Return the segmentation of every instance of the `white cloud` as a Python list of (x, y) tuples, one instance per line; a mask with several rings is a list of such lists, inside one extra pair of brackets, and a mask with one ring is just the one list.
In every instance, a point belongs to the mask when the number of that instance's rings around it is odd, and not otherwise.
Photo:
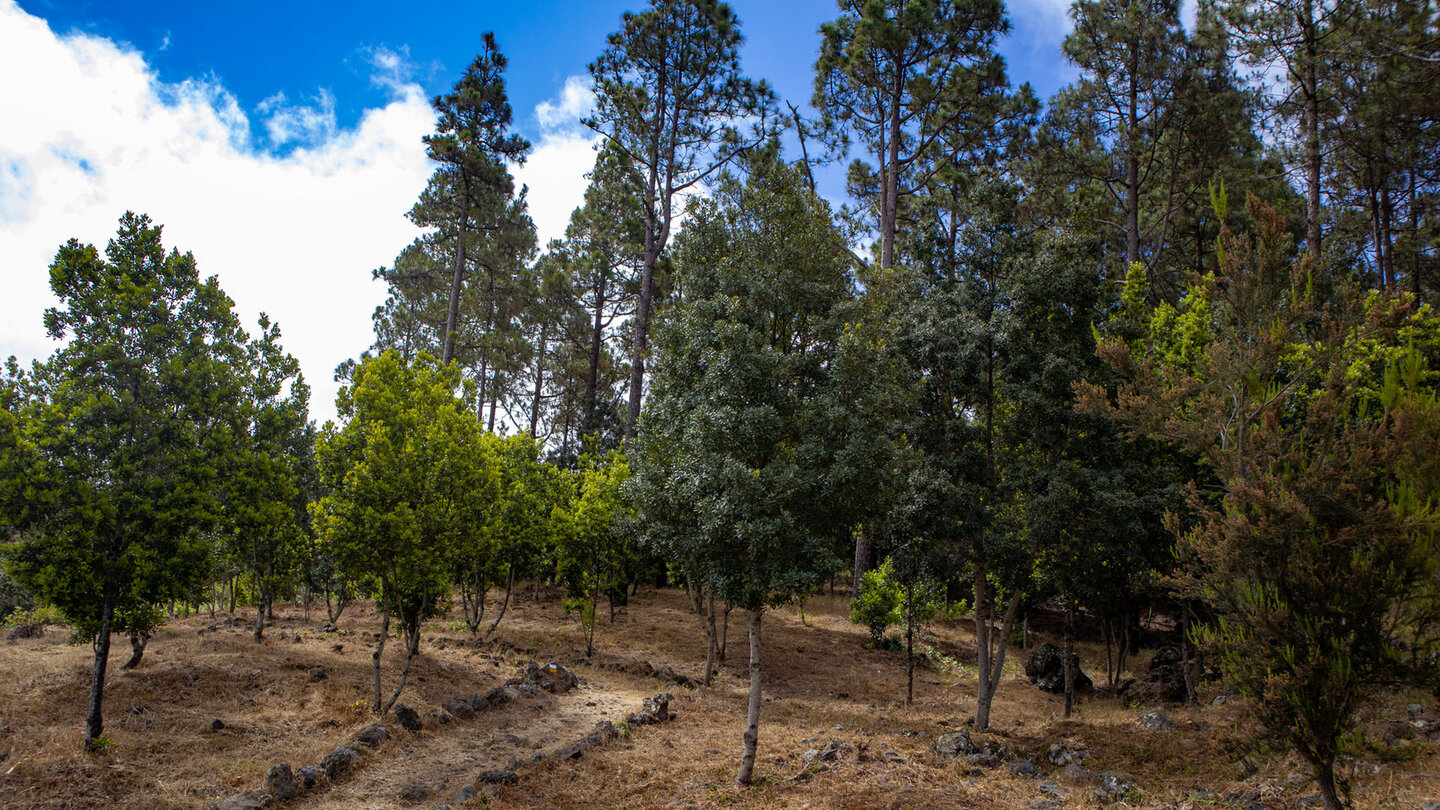
[(315, 99), (316, 105), (290, 105), (284, 92), (280, 92), (261, 101), (256, 108), (256, 112), (264, 116), (264, 126), (273, 146), (280, 146), (293, 142), (315, 144), (333, 139), (337, 129), (334, 95), (322, 87)]
[[(55, 348), (44, 335), (41, 313), (55, 302), (48, 289), (48, 266), (58, 246), (72, 237), (101, 246), (113, 235), (119, 214), (128, 209), (146, 213), (165, 227), (165, 244), (193, 252), (203, 275), (217, 274), (248, 324), (263, 310), (283, 327), (285, 347), (298, 358), (314, 391), (312, 414), (322, 419), (333, 415), (333, 367), (372, 343), (370, 314), (386, 292), (369, 278), (371, 269), (388, 263), (418, 232), (403, 216), (431, 172), (420, 138), (433, 127), (433, 114), (419, 86), (407, 82), (403, 54), (375, 52), (378, 81), (393, 92), (387, 105), (365, 111), (353, 129), (336, 127), (333, 96), (322, 90), (312, 105), (293, 106), (274, 96), (253, 113), (272, 143), (294, 145), (283, 157), (259, 148), (250, 134), (250, 116), (213, 77), (161, 83), (141, 52), (83, 32), (56, 36), (43, 20), (24, 13), (10, 0), (0, 0), (0, 75), (22, 79), (0, 82), (0, 273), (6, 294), (0, 297), (0, 357), (42, 358)], [(538, 171), (534, 182), (537, 204), (549, 175)]]
[(580, 119), (594, 111), (595, 101), (590, 77), (582, 75), (575, 75), (567, 78), (557, 99), (542, 101), (535, 107), (535, 116), (543, 133), (556, 132), (567, 132), (581, 127)]
[(584, 175), (593, 169), (598, 136), (579, 122), (594, 109), (594, 97), (588, 76), (572, 76), (567, 78), (557, 97), (537, 103), (534, 114), (542, 136), (524, 165), (514, 169), (517, 181), (528, 186), (530, 212), (536, 226), (539, 246), (543, 250), (550, 240), (563, 237), (572, 211), (583, 203), (583, 195), (588, 183)]

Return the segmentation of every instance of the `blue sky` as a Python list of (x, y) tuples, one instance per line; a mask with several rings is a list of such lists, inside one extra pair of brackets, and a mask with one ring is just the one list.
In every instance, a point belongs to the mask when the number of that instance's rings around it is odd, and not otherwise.
[[(0, 131), (0, 272), (7, 294), (0, 298), (0, 357), (43, 358), (54, 349), (42, 330), (42, 311), (53, 304), (46, 270), (58, 246), (71, 237), (103, 246), (124, 210), (143, 211), (165, 227), (166, 244), (193, 252), (203, 274), (216, 274), (247, 322), (266, 311), (280, 326), (314, 390), (312, 413), (322, 421), (334, 414), (333, 368), (371, 343), (370, 315), (386, 293), (370, 276), (419, 234), (404, 216), (431, 171), (420, 138), (434, 127), (428, 98), (449, 88), (474, 56), (483, 32), (492, 29), (509, 61), (507, 80), (516, 126), (536, 147), (516, 177), (525, 184), (542, 243), (559, 234), (582, 195), (595, 137), (578, 123), (592, 101), (586, 67), (600, 52), (624, 10), (642, 8), (640, 0), (505, 2), (440, 0), (422, 5), (387, 2), (93, 2), (89, 0), (0, 0)], [(768, 80), (783, 97), (808, 106), (820, 23), (837, 15), (833, 0), (733, 0), (746, 40), (741, 62), (747, 75)], [(1067, 0), (1011, 0), (1012, 35), (1001, 44), (1014, 83), (1029, 81), (1043, 99), (1075, 76), (1059, 52), (1068, 27)], [(841, 168), (822, 178), (821, 191), (838, 200), (843, 191)]]
[[(242, 107), (251, 108), (281, 92), (294, 103), (310, 103), (323, 88), (333, 96), (339, 126), (353, 126), (363, 109), (385, 102), (384, 90), (371, 82), (371, 55), (378, 49), (403, 55), (409, 65), (410, 75), (430, 96), (446, 89), (475, 54), (481, 31), (493, 30), (510, 62), (507, 78), (519, 129), (533, 138), (539, 134), (530, 109), (555, 94), (569, 76), (583, 74), (625, 11), (641, 7), (633, 0), (560, 0), (512, 2), (442, 0), (419, 5), (384, 2), (315, 3), (257, 0), (241, 3), (174, 2), (117, 3), (86, 0), (21, 0), (19, 8), (47, 20), (56, 31), (76, 30), (126, 43), (143, 53), (164, 82), (211, 74), (237, 97)], [(742, 64), (749, 75), (769, 80), (788, 100), (809, 102), (819, 25), (837, 15), (834, 0), (731, 0), (747, 40)], [(1009, 5), (1013, 31), (1001, 46), (1015, 82), (1030, 81), (1043, 99), (1075, 75), (1059, 53), (1067, 5), (1063, 0), (1026, 0)]]

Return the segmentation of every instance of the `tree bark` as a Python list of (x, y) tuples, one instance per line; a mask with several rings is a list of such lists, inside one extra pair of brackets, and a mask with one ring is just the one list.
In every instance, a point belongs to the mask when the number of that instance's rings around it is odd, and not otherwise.
[(133, 632), (130, 635), (130, 641), (132, 648), (132, 656), (122, 665), (122, 669), (129, 670), (136, 668), (141, 661), (150, 637), (148, 634)]
[(543, 389), (543, 375), (546, 346), (548, 335), (548, 321), (542, 324), (539, 337), (539, 346), (536, 358), (536, 377), (531, 410), (529, 432), (532, 437), (536, 437)]
[(468, 178), (462, 181), (465, 186), (465, 198), (462, 202), (462, 209), (457, 238), (456, 260), (449, 297), (447, 311), (445, 338), (442, 350), (442, 363), (448, 363), (454, 358), (456, 338), (458, 327), (458, 314), (466, 261), (465, 240), (468, 222), (468, 212), (465, 208), (469, 201)]
[(736, 778), (736, 785), (747, 786), (751, 785), (758, 744), (759, 719), (762, 697), (761, 630), (762, 610), (752, 610), (750, 614), (749, 627), (750, 658), (749, 662), (750, 684), (746, 726), (743, 737), (744, 748), (740, 765)]
[(489, 628), (485, 636), (487, 639), (494, 633), (504, 616), (513, 592), (515, 580), (515, 566), (513, 560), (509, 563), (509, 569), (505, 596), (498, 614), (495, 620)]
[(907, 663), (907, 705), (913, 704), (914, 684), (914, 663), (913, 642), (914, 608), (914, 582), (908, 582), (906, 586), (906, 641)]
[(1320, 218), (1321, 176), (1321, 160), (1319, 100), (1318, 35), (1315, 29), (1313, 0), (1306, 0), (1303, 4), (1303, 16), (1300, 21), (1305, 55), (1301, 80), (1304, 97), (1304, 130), (1306, 166), (1306, 181), (1307, 251), (1318, 260), (1320, 255), (1322, 234)]
[(372, 656), (373, 672), (373, 696), (372, 711), (377, 715), (381, 714), (382, 687), (381, 678), (381, 660), (384, 648), (388, 639), (388, 634), (391, 619), (388, 610), (384, 610), (383, 614), (381, 631), (378, 635), (377, 644)]
[(94, 643), (94, 656), (85, 741), (86, 750), (92, 750), (103, 733), (103, 696), (115, 608), (118, 602), (119, 584), (114, 569), (116, 562), (112, 553), (107, 563), (107, 570), (102, 595), (101, 624)]
[(1067, 603), (1065, 608), (1064, 627), (1064, 692), (1065, 696), (1064, 717), (1069, 718), (1072, 714), (1074, 703), (1074, 654), (1073, 631), (1073, 608)]

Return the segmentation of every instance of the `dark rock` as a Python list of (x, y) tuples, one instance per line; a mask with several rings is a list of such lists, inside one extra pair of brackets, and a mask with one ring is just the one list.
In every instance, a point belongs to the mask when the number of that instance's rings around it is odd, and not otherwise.
[(1407, 714), (1408, 717), (1413, 720), (1420, 719), (1423, 714), (1423, 706), (1420, 704), (1408, 704), (1406, 708)]
[(592, 731), (591, 736), (596, 736), (603, 742), (611, 740), (619, 736), (621, 732), (609, 721), (598, 721)]
[[(1043, 690), (1057, 694), (1064, 694), (1064, 655), (1063, 648), (1047, 643), (1039, 643), (1032, 648), (1025, 667), (1026, 674), (1031, 682)], [(1093, 689), (1093, 681), (1080, 670), (1078, 655), (1071, 654), (1075, 692), (1089, 691)]]
[(218, 806), (218, 810), (263, 810), (271, 805), (271, 797), (267, 793), (251, 790), (225, 799)]
[(1037, 787), (1036, 792), (1046, 795), (1058, 797), (1063, 794), (1063, 790), (1058, 783), (1051, 781), (1044, 781)]
[(564, 761), (569, 761), (580, 757), (587, 746), (583, 745), (583, 740), (579, 742), (557, 749), (554, 755), (557, 760)]
[(308, 678), (309, 682), (318, 682), (327, 679), (328, 673), (326, 669), (322, 666), (316, 666), (318, 667), (313, 667), (308, 670)]
[(1095, 775), (1076, 762), (1072, 762), (1064, 768), (1063, 775), (1068, 779), (1075, 782), (1086, 783), (1094, 781)]
[(649, 698), (642, 699), (642, 712), (652, 716), (654, 722), (663, 722), (670, 719), (669, 704), (674, 698), (669, 692)]
[(1072, 744), (1053, 743), (1050, 747), (1047, 757), (1051, 764), (1057, 766), (1063, 766), (1073, 763), (1083, 763), (1090, 755), (1083, 741)]
[(307, 790), (313, 788), (320, 778), (323, 772), (317, 766), (303, 766), (296, 771), (297, 776), (303, 789)]
[(417, 803), (423, 801), (434, 793), (434, 789), (430, 785), (422, 783), (412, 783), (401, 788), (398, 795), (399, 800), (409, 803)]
[(1306, 795), (1295, 800), (1294, 807), (1299, 808), (1304, 808), (1315, 807), (1323, 805), (1323, 798), (1318, 794)]
[(475, 711), (469, 699), (461, 698), (454, 698), (444, 703), (444, 709), (455, 717), (461, 720), (468, 720), (473, 719), (475, 715)]
[(210, 731), (217, 731), (217, 732), (226, 728), (226, 724), (221, 719), (215, 718), (210, 725)]
[(976, 765), (982, 768), (988, 768), (992, 769), (998, 767), (1002, 762), (1001, 758), (993, 753), (985, 752), (973, 754), (966, 757), (966, 761), (971, 764)]
[(1035, 777), (1039, 774), (1036, 762), (1031, 758), (1027, 757), (1016, 762), (1010, 766), (1010, 772), (1018, 776)]
[(1141, 728), (1152, 731), (1169, 730), (1174, 730), (1174, 723), (1169, 717), (1158, 711), (1154, 711), (1144, 713), (1138, 717), (1137, 722)]
[(466, 785), (457, 793), (452, 803), (459, 804), (475, 798), (479, 793), (473, 785)]
[(519, 777), (515, 771), (508, 769), (497, 769), (481, 772), (477, 777), (477, 783), (482, 784), (513, 784), (517, 782)]
[(418, 731), (422, 728), (422, 724), (421, 719), (417, 711), (405, 704), (397, 703), (393, 709), (398, 723), (405, 729), (413, 732)]
[(469, 707), (472, 713), (478, 714), (489, 708), (490, 702), (486, 697), (476, 694), (471, 696), (468, 700)]
[(299, 795), (301, 788), (288, 762), (283, 762), (269, 768), (265, 781), (265, 786), (268, 793), (276, 799), (283, 801)]
[(319, 766), (326, 776), (332, 779), (347, 771), (357, 757), (357, 752), (350, 747), (342, 745), (337, 747), (321, 759)]
[(541, 666), (532, 661), (526, 668), (522, 676), (521, 690), (525, 691), (524, 687), (528, 686), (558, 694), (566, 693), (578, 685), (578, 680), (571, 670), (554, 662)]
[(960, 728), (951, 733), (940, 735), (935, 746), (936, 753), (942, 756), (956, 757), (975, 754), (978, 750), (974, 744), (968, 729)]
[(1138, 792), (1138, 786), (1133, 777), (1121, 772), (1103, 772), (1098, 775), (1098, 783), (1094, 789), (1095, 797), (1103, 801), (1113, 801)]
[(845, 748), (844, 744), (837, 741), (831, 741), (821, 748), (807, 750), (802, 757), (807, 766), (822, 762), (832, 762), (837, 760)]
[(447, 725), (455, 719), (451, 714), (441, 709), (433, 710), (426, 715), (440, 725)]
[(511, 687), (501, 686), (489, 691), (482, 699), (489, 705), (503, 705), (519, 697), (519, 692)]
[(377, 723), (366, 727), (356, 734), (352, 739), (350, 745), (354, 747), (375, 748), (389, 739), (389, 733), (383, 725)]

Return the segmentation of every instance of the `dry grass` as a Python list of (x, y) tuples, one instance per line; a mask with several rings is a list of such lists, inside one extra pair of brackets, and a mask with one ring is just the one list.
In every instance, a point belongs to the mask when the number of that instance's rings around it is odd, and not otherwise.
[[(403, 786), (421, 782), (435, 790), (424, 806), (447, 802), (478, 772), (574, 741), (600, 719), (619, 719), (655, 691), (672, 691), (675, 722), (640, 729), (572, 762), (549, 761), (523, 768), (520, 782), (466, 805), (501, 808), (678, 807), (1030, 807), (1041, 781), (1013, 775), (1005, 767), (977, 774), (933, 754), (934, 737), (974, 714), (971, 633), (962, 623), (937, 625), (927, 641), (961, 663), (957, 671), (918, 670), (914, 705), (905, 706), (903, 653), (865, 649), (866, 631), (847, 622), (841, 597), (813, 597), (806, 606), (806, 625), (792, 608), (765, 617), (766, 688), (756, 785), (742, 792), (731, 786), (740, 751), (747, 678), (744, 618), (732, 615), (728, 657), (713, 689), (685, 688), (642, 675), (646, 663), (699, 679), (704, 639), (682, 593), (646, 591), (611, 623), (598, 627), (595, 656), (582, 664), (579, 629), (553, 596), (513, 604), (497, 639), (520, 650), (427, 643), (402, 700), (426, 713), (450, 697), (488, 690), (529, 659), (573, 664), (585, 687), (568, 695), (520, 701), (477, 718), (398, 737), (362, 759), (352, 775), (291, 805), (299, 808), (393, 807)], [(192, 808), (259, 784), (273, 762), (312, 763), (368, 723), (371, 640), (359, 634), (379, 627), (374, 614), (352, 608), (342, 621), (346, 635), (319, 634), (298, 608), (287, 607), (264, 645), (253, 644), (245, 627), (198, 634), (210, 617), (172, 621), (135, 672), (119, 672), (119, 647), (106, 694), (107, 733), (115, 746), (98, 756), (79, 752), (91, 650), (65, 645), (62, 630), (0, 646), (0, 807)], [(1061, 782), (1065, 807), (1097, 806), (1086, 787), (1065, 783), (1042, 758), (1051, 742), (1084, 739), (1093, 769), (1129, 772), (1144, 789), (1132, 807), (1243, 806), (1225, 795), (1240, 790), (1278, 809), (1315, 790), (1293, 756), (1260, 756), (1261, 772), (1242, 781), (1234, 767), (1250, 725), (1239, 703), (1163, 708), (1176, 724), (1175, 731), (1141, 732), (1134, 719), (1142, 710), (1099, 695), (1083, 703), (1074, 719), (1064, 720), (1062, 699), (1037, 691), (1013, 671), (1001, 687), (989, 736), (1020, 756), (1036, 756), (1043, 778)], [(1356, 776), (1357, 807), (1418, 807), (1440, 797), (1440, 757), (1432, 743)], [(1363, 716), (1375, 738), (1414, 701), (1436, 714), (1433, 697), (1405, 693), (1388, 696)], [(842, 755), (823, 770), (806, 766), (801, 754), (833, 740), (843, 743)], [(1103, 654), (1096, 645), (1080, 645), (1086, 671), (1103, 679)], [(427, 636), (464, 637), (451, 626), (438, 622)], [(312, 683), (310, 668), (325, 667), (329, 677)], [(1195, 801), (1202, 789), (1215, 798)]]

